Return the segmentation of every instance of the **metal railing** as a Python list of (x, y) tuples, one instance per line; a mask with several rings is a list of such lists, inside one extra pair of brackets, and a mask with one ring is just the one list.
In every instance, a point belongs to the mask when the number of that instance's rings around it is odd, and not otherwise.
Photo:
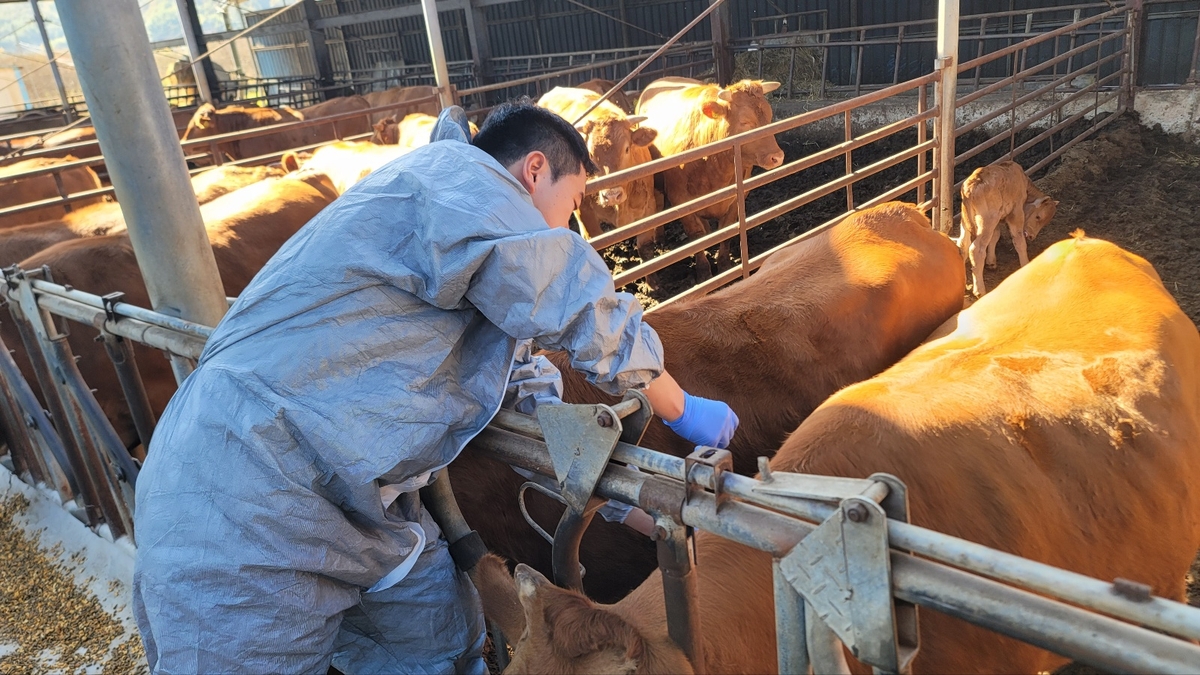
[[(779, 671), (844, 672), (843, 642), (865, 663), (889, 672), (904, 672), (919, 648), (917, 606), (926, 607), (1097, 667), (1120, 671), (1190, 673), (1200, 661), (1200, 648), (1187, 640), (1200, 639), (1200, 609), (1156, 597), (1126, 581), (1112, 584), (909, 524), (906, 486), (895, 477), (878, 473), (865, 480), (774, 472), (763, 458), (758, 479), (732, 473), (728, 452), (705, 448), (684, 459), (635, 445), (651, 414), (645, 398), (635, 394), (616, 406), (548, 406), (535, 419), (503, 410), (467, 449), (537, 474), (532, 481), (560, 490), (568, 509), (555, 540), (556, 573), (578, 574), (577, 536), (590, 519), (577, 517), (596, 496), (645, 508), (656, 520), (669, 635), (696, 664), (703, 661), (691, 527), (772, 555)], [(63, 319), (96, 328), (117, 371), (128, 405), (141, 411), (138, 434), (147, 445), (155, 422), (129, 343), (138, 342), (184, 359), (197, 359), (211, 329), (123, 303), (118, 295), (98, 296), (51, 283), (49, 269), (23, 271), (13, 266), (4, 272), (6, 300), (50, 410), (45, 413), (4, 345), (0, 343), (0, 415), (17, 475), (79, 504), (83, 521), (116, 537), (136, 538), (131, 514), (138, 469), (78, 371), (60, 323)], [(441, 521), (458, 512), (444, 476), (421, 496)], [(838, 551), (829, 565), (810, 564), (811, 555)], [(848, 621), (826, 624), (831, 609)], [(460, 528), (444, 528), (456, 540)]]

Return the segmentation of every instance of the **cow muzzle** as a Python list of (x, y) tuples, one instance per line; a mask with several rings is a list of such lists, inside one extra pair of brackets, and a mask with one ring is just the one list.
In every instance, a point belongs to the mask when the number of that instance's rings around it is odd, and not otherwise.
[(623, 187), (616, 187), (602, 190), (597, 193), (597, 201), (601, 207), (609, 208), (618, 206), (624, 202), (626, 197)]

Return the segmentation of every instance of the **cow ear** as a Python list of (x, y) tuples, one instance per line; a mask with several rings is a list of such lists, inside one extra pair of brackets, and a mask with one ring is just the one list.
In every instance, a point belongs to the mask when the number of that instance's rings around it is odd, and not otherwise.
[(552, 631), (551, 641), (553, 650), (566, 659), (577, 659), (604, 650), (611, 649), (623, 653), (625, 659), (636, 663), (641, 659), (645, 651), (644, 639), (636, 629), (619, 616), (608, 609), (596, 607), (587, 599), (577, 594), (562, 592), (548, 601), (545, 606), (544, 613), (546, 624)]
[(778, 89), (781, 85), (781, 83), (776, 81), (764, 81), (760, 83), (764, 94), (770, 93)]
[(586, 119), (575, 125), (576, 130), (582, 135), (586, 137), (589, 134), (593, 127), (593, 121)]
[(1041, 206), (1044, 203), (1051, 199), (1049, 196), (1041, 196), (1034, 200), (1033, 205), (1035, 207)]
[(204, 129), (213, 123), (215, 112), (215, 107), (210, 103), (203, 103), (197, 110), (194, 116), (195, 125), (199, 129)]
[(640, 127), (632, 132), (631, 139), (634, 145), (645, 147), (651, 144), (657, 136), (657, 130), (647, 127)]
[[(728, 112), (728, 106), (723, 102), (719, 100), (709, 100), (702, 103), (702, 111), (705, 116), (711, 119), (715, 119), (719, 117), (724, 117)], [(723, 90), (721, 93), (725, 93)]]
[(518, 596), (527, 613), (535, 607), (540, 606), (539, 595), (543, 590), (554, 587), (541, 573), (524, 564), (519, 564), (516, 568), (514, 575)]
[(526, 620), (514, 578), (501, 558), (493, 554), (486, 554), (471, 572), (471, 578), (478, 591), (483, 607), (485, 617), (496, 624), (514, 645), (525, 631)]
[(284, 153), (281, 159), (281, 167), (287, 172), (293, 172), (299, 170), (300, 163), (297, 153), (289, 151)]

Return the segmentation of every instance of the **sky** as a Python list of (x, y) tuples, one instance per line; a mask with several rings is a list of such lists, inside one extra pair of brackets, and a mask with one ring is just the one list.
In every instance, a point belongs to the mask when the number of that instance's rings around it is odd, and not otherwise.
[[(0, 3), (0, 51), (20, 56), (32, 53), (44, 57), (44, 52), (30, 5), (22, 3)], [(182, 38), (182, 31), (176, 0), (138, 0), (151, 42)], [(195, 0), (205, 34), (227, 31), (224, 11), (227, 5), (237, 2), (246, 12), (284, 6), (285, 0), (234, 0)], [(39, 4), (52, 45), (57, 54), (66, 49), (66, 41), (60, 26), (55, 3), (43, 0)], [(227, 27), (235, 30), (243, 28), (236, 13), (230, 12), (233, 24)], [(66, 63), (68, 59), (60, 59), (60, 63)]]

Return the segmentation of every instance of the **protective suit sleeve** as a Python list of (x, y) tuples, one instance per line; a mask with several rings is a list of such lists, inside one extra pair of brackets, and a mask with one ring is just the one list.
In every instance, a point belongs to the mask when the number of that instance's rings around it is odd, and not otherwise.
[(493, 240), (489, 252), (476, 269), (465, 297), (496, 326), (515, 339), (532, 339), (542, 348), (567, 351), (572, 367), (585, 375), (590, 383), (611, 394), (620, 394), (629, 388), (643, 388), (663, 371), (662, 345), (655, 331), (643, 321), (642, 307), (632, 295), (615, 292), (610, 271), (597, 254), (580, 236), (566, 229), (549, 229)]
[(563, 386), (560, 372), (548, 359), (540, 355), (534, 355), (532, 341), (526, 340), (518, 343), (507, 389), (501, 406), (523, 414), (536, 416), (536, 408), (541, 405), (562, 403)]

